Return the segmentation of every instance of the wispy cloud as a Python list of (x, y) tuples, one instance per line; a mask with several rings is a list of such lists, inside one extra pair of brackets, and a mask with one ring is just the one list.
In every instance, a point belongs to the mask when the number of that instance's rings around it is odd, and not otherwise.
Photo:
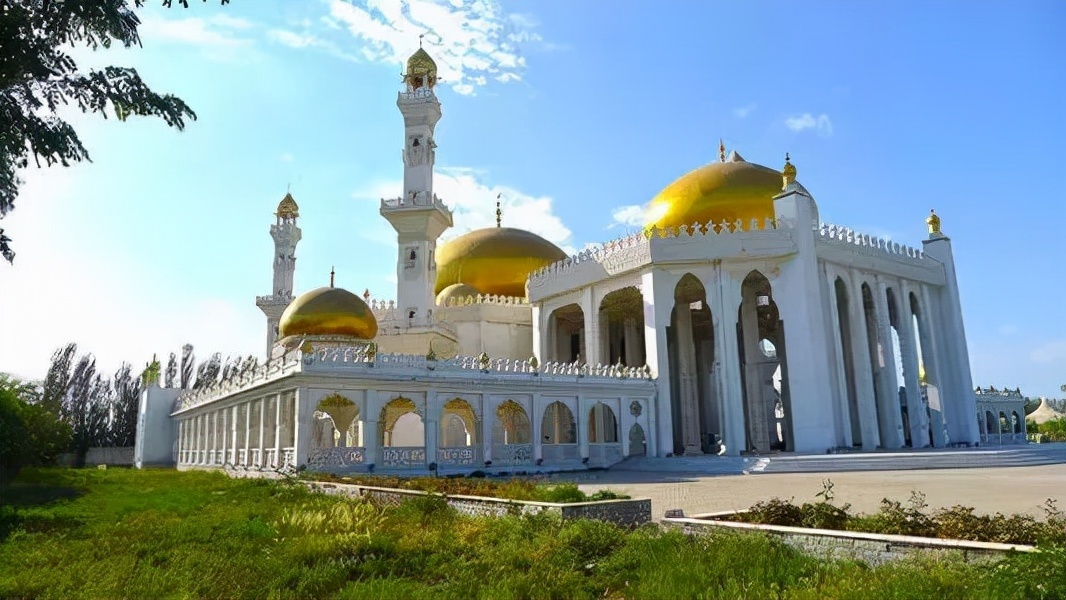
[(736, 118), (743, 119), (750, 115), (756, 108), (756, 104), (749, 104), (734, 109), (733, 114)]
[[(483, 181), (483, 172), (469, 168), (438, 168), (434, 176), (435, 193), (453, 210), (454, 227), (442, 234), (442, 242), (473, 230), (496, 225), (496, 202), (498, 196), (501, 204), (503, 226), (518, 227), (535, 233), (556, 244), (570, 255), (576, 253), (571, 238), (571, 232), (554, 212), (554, 204), (552, 198), (545, 196), (535, 196), (505, 185), (491, 185)], [(382, 197), (396, 197), (402, 188), (402, 182), (398, 180), (373, 184), (352, 194), (355, 199), (377, 201)], [(395, 244), (395, 234), (386, 226), (377, 229), (385, 233), (369, 233), (376, 242)]]
[(833, 130), (833, 126), (829, 117), (824, 113), (820, 114), (816, 116), (811, 113), (804, 113), (800, 115), (789, 117), (785, 119), (785, 124), (791, 131), (800, 132), (810, 129), (815, 131), (820, 135), (824, 137), (832, 136)]
[(208, 18), (166, 18), (155, 16), (145, 17), (139, 29), (142, 38), (148, 43), (177, 43), (197, 46), (206, 58), (229, 62), (246, 59), (252, 56), (254, 41), (249, 34), (255, 25), (249, 21), (223, 14), (218, 14)]
[(542, 42), (540, 35), (534, 31), (535, 21), (526, 14), (507, 14), (493, 0), (410, 0), (402, 3), (391, 0), (366, 0), (358, 2), (329, 0), (329, 16), (312, 23), (302, 33), (276, 31), (271, 34), (275, 40), (293, 47), (319, 47), (347, 51), (349, 44), (334, 44), (323, 38), (340, 28), (359, 43), (359, 48), (350, 51), (351, 56), (364, 60), (402, 65), (417, 46), (419, 35), (425, 35), (425, 46), (437, 63), (442, 82), (461, 94), (474, 94), (477, 88), (486, 85), (490, 79), (505, 82), (520, 80), (526, 64), (519, 45)]
[(621, 226), (630, 227), (643, 227), (646, 221), (646, 210), (644, 206), (640, 205), (625, 205), (613, 209), (611, 214), (612, 218), (612, 222), (609, 228)]
[(1042, 364), (1049, 364), (1056, 363), (1066, 365), (1066, 340), (1053, 340), (1039, 345), (1030, 352), (1030, 357), (1032, 361)]

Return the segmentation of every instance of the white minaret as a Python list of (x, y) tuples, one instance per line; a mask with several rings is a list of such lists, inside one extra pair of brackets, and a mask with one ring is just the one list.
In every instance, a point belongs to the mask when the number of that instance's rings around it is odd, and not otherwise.
[(296, 222), (299, 216), (298, 207), (291, 194), (287, 193), (278, 205), (275, 224), (271, 225), (270, 232), (274, 242), (273, 285), (271, 295), (257, 297), (256, 304), (263, 311), (267, 318), (266, 355), (270, 357), (273, 344), (277, 339), (279, 322), (282, 314), (293, 298), (293, 286), (296, 258), (295, 253), (296, 247), (301, 238), (301, 231)]
[(399, 93), (397, 103), (404, 119), (405, 129), (403, 157), (404, 167), (404, 193), (399, 199), (381, 199), (380, 214), (387, 219), (397, 232), (398, 246), (397, 277), (397, 317), (408, 326), (432, 325), (431, 312), (435, 304), (434, 289), (436, 278), (435, 250), (437, 237), (453, 224), (452, 213), (433, 193), (433, 167), (435, 160), (434, 128), (441, 116), (441, 108), (433, 90), (437, 79), (436, 64), (421, 47), (409, 59), (404, 77), (405, 89)]

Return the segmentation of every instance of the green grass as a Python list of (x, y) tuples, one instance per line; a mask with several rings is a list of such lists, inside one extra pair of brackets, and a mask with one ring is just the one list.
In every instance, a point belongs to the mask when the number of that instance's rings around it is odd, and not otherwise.
[(1066, 552), (1059, 547), (1037, 555), (1013, 556), (993, 567), (970, 566), (957, 561), (907, 562), (872, 569), (855, 562), (820, 562), (761, 535), (723, 535), (712, 538), (691, 537), (650, 526), (632, 532), (597, 521), (563, 522), (552, 516), (473, 518), (458, 515), (438, 497), (425, 497), (393, 507), (308, 492), (302, 485), (230, 479), (218, 473), (112, 470), (25, 470), (11, 487), (0, 490), (0, 598), (15, 598), (613, 598), (1066, 598)]

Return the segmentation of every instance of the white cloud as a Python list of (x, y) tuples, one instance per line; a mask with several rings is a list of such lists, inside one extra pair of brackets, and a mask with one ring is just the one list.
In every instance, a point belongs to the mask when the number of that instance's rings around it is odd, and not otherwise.
[(755, 104), (749, 104), (744, 106), (736, 108), (732, 111), (734, 116), (741, 119), (745, 118), (751, 114), (755, 110), (756, 106)]
[(210, 18), (166, 18), (155, 16), (146, 16), (138, 30), (146, 44), (159, 42), (196, 45), (206, 57), (211, 59), (230, 62), (245, 59), (252, 55), (253, 40), (245, 35), (255, 26), (251, 22), (220, 13)]
[(1018, 333), (1018, 327), (1012, 324), (1003, 324), (998, 329), (999, 333), (1004, 336), (1012, 336)]
[(824, 113), (816, 116), (810, 113), (805, 113), (801, 115), (790, 117), (785, 119), (785, 124), (791, 131), (800, 132), (809, 129), (813, 129), (820, 135), (827, 137), (832, 135), (833, 131), (833, 127), (829, 117)]
[[(425, 35), (424, 45), (436, 62), (442, 83), (451, 87), (459, 94), (469, 95), (492, 79), (503, 82), (520, 80), (526, 64), (518, 44), (541, 43), (541, 37), (531, 30), (536, 24), (528, 15), (506, 14), (493, 0), (411, 0), (401, 3), (390, 0), (367, 0), (357, 3), (344, 0), (329, 0), (329, 17), (319, 21), (327, 30), (336, 26), (342, 27), (362, 45), (355, 53), (364, 60), (402, 65), (416, 48), (420, 35)], [(275, 36), (278, 41), (292, 45), (329, 47), (310, 33)]]
[(611, 214), (613, 222), (609, 227), (623, 226), (630, 227), (643, 227), (646, 221), (646, 208), (642, 205), (626, 205), (615, 208)]
[(1031, 351), (1030, 356), (1031, 360), (1037, 363), (1044, 364), (1048, 364), (1057, 363), (1062, 365), (1066, 371), (1066, 340), (1057, 340), (1044, 343), (1038, 346)]
[(286, 163), (290, 163), (294, 161), (294, 157), (291, 153), (285, 152), (280, 157), (281, 162)]
[[(503, 225), (527, 230), (537, 234), (554, 243), (570, 255), (576, 253), (571, 241), (571, 232), (553, 211), (553, 200), (546, 196), (534, 196), (508, 186), (485, 184), (481, 178), (482, 174), (473, 168), (437, 168), (434, 177), (435, 194), (446, 203), (453, 212), (454, 226), (443, 234), (441, 240), (446, 241), (469, 231), (496, 225), (496, 203), (498, 195), (501, 203)], [(378, 182), (353, 193), (354, 199), (371, 200), (376, 204), (380, 198), (398, 197), (403, 183), (399, 180)], [(364, 234), (365, 239), (395, 245), (395, 234), (388, 226), (370, 229)]]

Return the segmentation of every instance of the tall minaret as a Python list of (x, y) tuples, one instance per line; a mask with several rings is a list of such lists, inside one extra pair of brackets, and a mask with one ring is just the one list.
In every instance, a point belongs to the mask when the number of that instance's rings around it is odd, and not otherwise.
[(436, 277), (435, 251), (437, 238), (453, 224), (452, 213), (433, 193), (433, 167), (435, 160), (434, 128), (441, 116), (440, 104), (434, 93), (437, 76), (436, 64), (421, 47), (409, 58), (404, 78), (405, 90), (398, 93), (397, 104), (404, 119), (405, 131), (403, 156), (404, 168), (404, 189), (402, 198), (381, 200), (380, 214), (387, 219), (397, 232), (398, 245), (397, 278), (397, 317), (411, 325), (430, 324), (429, 315), (435, 304), (434, 289)]
[(298, 207), (291, 194), (287, 193), (277, 207), (275, 224), (271, 225), (270, 232), (274, 242), (273, 285), (271, 295), (257, 297), (256, 304), (267, 316), (266, 355), (270, 357), (273, 344), (277, 339), (279, 321), (283, 312), (293, 299), (293, 284), (296, 258), (295, 253), (296, 246), (301, 239), (301, 231), (296, 222), (299, 216)]

